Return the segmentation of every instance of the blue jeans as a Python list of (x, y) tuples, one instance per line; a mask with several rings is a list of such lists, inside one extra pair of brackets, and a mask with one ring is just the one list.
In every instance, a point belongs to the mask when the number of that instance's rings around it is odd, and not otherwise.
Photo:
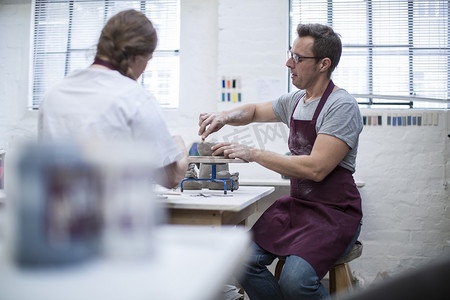
[[(253, 242), (252, 244), (253, 252), (248, 263), (244, 274), (239, 282), (246, 292), (251, 300), (294, 300), (303, 299), (307, 300), (320, 299), (330, 299), (330, 295), (321, 283), (313, 267), (306, 261), (299, 256), (291, 255), (287, 256), (279, 281), (277, 281), (273, 274), (266, 267), (271, 264), (277, 256), (265, 250)], [(361, 226), (360, 225), (352, 241), (346, 250), (343, 255), (349, 252), (359, 236)]]

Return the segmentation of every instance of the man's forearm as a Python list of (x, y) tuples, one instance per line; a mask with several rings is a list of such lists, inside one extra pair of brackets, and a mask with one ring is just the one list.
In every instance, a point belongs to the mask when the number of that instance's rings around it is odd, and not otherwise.
[(253, 104), (247, 104), (231, 110), (223, 112), (225, 115), (226, 124), (234, 126), (246, 125), (251, 123), (254, 122), (255, 109), (255, 105)]

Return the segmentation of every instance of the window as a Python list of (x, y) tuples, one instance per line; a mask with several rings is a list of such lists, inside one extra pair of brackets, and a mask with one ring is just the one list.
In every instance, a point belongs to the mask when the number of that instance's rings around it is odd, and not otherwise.
[(34, 0), (33, 39), (31, 81), (31, 109), (37, 109), (46, 90), (74, 70), (87, 67), (93, 62), (96, 50), (96, 45), (102, 28), (108, 19), (117, 12), (127, 9), (134, 9), (142, 11), (152, 22), (158, 33), (158, 45), (154, 54), (145, 71), (138, 81), (155, 95), (162, 107), (173, 108), (178, 106), (179, 74), (179, 55), (180, 19), (179, 12), (180, 0), (162, 0), (140, 1), (106, 0)]
[(290, 33), (291, 45), (296, 36), (296, 27), (298, 23), (320, 23), (330, 25), (342, 36), (343, 52), (339, 65), (333, 73), (333, 80), (354, 95), (362, 107), (446, 108), (450, 108), (450, 53), (449, 10), (448, 0), (290, 0)]

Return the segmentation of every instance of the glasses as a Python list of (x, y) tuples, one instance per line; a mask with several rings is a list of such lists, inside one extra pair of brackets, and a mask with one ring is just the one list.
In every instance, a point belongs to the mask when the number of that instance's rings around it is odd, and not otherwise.
[(289, 50), (287, 50), (287, 59), (293, 59), (296, 64), (297, 64), (303, 60), (304, 59), (320, 59), (320, 57), (306, 56), (302, 56), (292, 52)]

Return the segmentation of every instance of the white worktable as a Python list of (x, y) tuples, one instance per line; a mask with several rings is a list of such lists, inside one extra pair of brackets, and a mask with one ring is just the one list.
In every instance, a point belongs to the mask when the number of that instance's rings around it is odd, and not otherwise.
[(115, 261), (107, 260), (90, 262), (75, 266), (56, 269), (38, 270), (34, 271), (19, 269), (2, 261), (0, 265), (0, 299), (13, 300), (43, 299), (48, 300), (78, 300), (82, 299), (109, 300), (121, 300), (125, 299), (142, 300), (158, 299), (171, 300), (213, 300), (221, 290), (234, 269), (241, 265), (247, 254), (249, 239), (249, 234), (243, 230), (229, 227), (213, 228), (205, 227), (165, 226), (158, 229), (154, 240), (155, 250), (151, 258), (132, 261)]
[(243, 222), (249, 216), (257, 210), (258, 201), (274, 191), (274, 187), (240, 186), (238, 190), (224, 194), (222, 190), (214, 190), (204, 189), (200, 190), (170, 191), (162, 195), (167, 198), (161, 200), (167, 209), (168, 207), (170, 222), (174, 224), (218, 225), (234, 225)]

